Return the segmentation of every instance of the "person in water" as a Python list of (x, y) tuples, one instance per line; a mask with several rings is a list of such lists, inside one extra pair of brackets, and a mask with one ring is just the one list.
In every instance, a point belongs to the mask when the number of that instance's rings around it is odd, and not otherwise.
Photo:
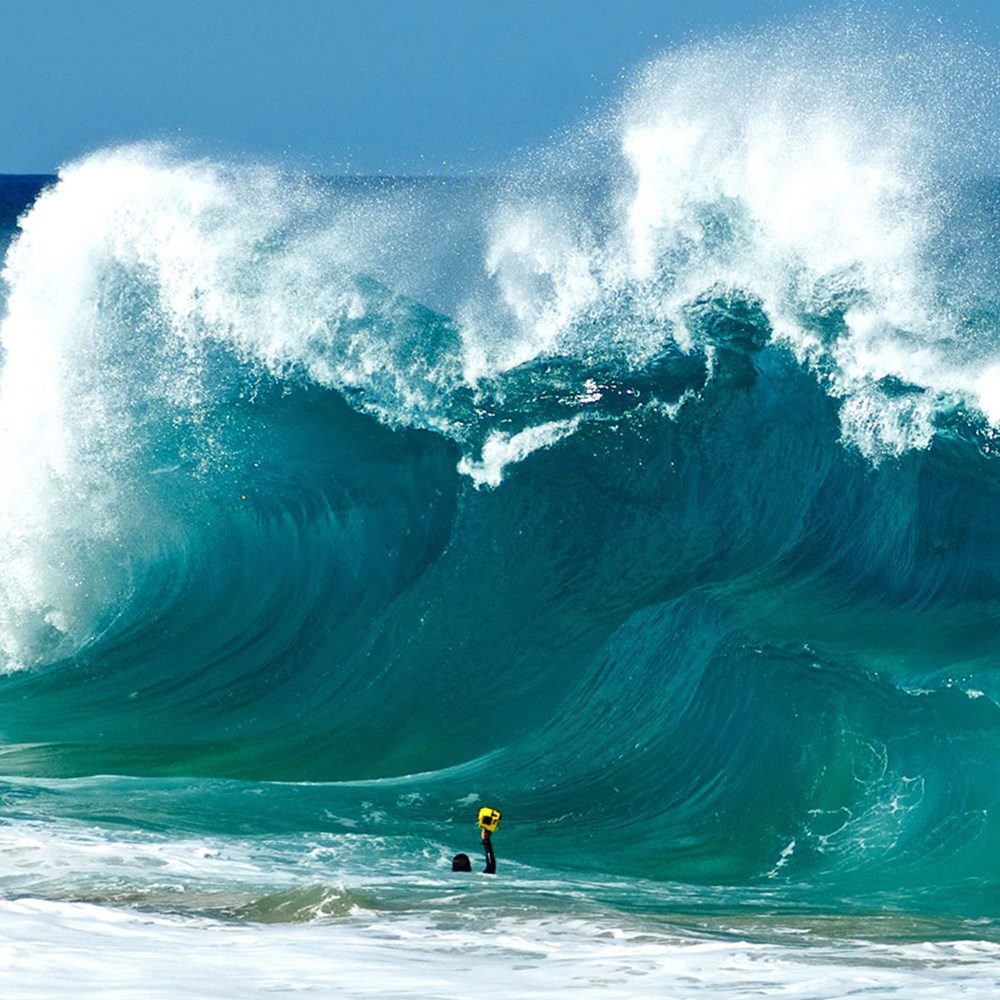
[[(496, 874), (496, 861), (492, 845), (491, 830), (481, 827), (481, 837), (486, 859), (486, 866), (483, 871), (487, 874)], [(467, 854), (459, 853), (454, 858), (452, 864), (452, 871), (467, 872), (472, 871), (470, 859)]]

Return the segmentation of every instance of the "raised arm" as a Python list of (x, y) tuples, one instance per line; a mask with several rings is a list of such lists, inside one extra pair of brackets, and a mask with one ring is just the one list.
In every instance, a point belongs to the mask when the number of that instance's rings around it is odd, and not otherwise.
[(491, 839), (491, 832), (483, 827), (481, 833), (486, 860), (486, 866), (483, 873), (490, 874), (496, 874), (496, 862)]

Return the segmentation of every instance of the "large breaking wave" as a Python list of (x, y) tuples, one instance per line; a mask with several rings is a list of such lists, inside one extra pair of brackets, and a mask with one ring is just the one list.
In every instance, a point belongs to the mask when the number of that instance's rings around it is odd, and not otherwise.
[[(401, 775), (415, 792), (405, 822), (431, 824), (469, 782), (493, 790), (522, 821), (511, 842), (572, 865), (699, 880), (801, 879), (847, 886), (995, 884), (998, 592), (996, 425), (1000, 413), (995, 82), (974, 50), (941, 39), (888, 37), (848, 19), (756, 40), (716, 43), (663, 57), (635, 79), (620, 109), (499, 179), (318, 180), (141, 145), (101, 152), (63, 168), (26, 209), (6, 255), (0, 394), (0, 651), (5, 667), (4, 763), (7, 773), (165, 775), (344, 782), (329, 794), (396, 803)], [(559, 823), (576, 830), (572, 851), (552, 840)]]

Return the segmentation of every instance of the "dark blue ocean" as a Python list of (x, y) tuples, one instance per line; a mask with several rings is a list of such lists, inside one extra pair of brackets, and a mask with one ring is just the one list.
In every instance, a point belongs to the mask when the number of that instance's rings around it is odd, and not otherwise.
[[(602, 996), (992, 996), (1000, 982), (1000, 219), (995, 54), (927, 33), (896, 39), (847, 21), (682, 49), (636, 71), (618, 107), (489, 177), (330, 177), (146, 143), (95, 152), (42, 177), (0, 176), (0, 910), (12, 997), (255, 997), (311, 989), (328, 996), (465, 997), (485, 978), (517, 997), (566, 988)], [(477, 874), (479, 807), (501, 808), (495, 879)], [(473, 855), (473, 875), (451, 874), (455, 851)]]

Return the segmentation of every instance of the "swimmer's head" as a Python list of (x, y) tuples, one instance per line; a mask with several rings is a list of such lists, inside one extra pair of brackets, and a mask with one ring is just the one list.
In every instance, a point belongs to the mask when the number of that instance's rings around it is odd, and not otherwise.
[(459, 872), (471, 872), (471, 863), (467, 854), (459, 853), (453, 858), (452, 865), (452, 871)]

